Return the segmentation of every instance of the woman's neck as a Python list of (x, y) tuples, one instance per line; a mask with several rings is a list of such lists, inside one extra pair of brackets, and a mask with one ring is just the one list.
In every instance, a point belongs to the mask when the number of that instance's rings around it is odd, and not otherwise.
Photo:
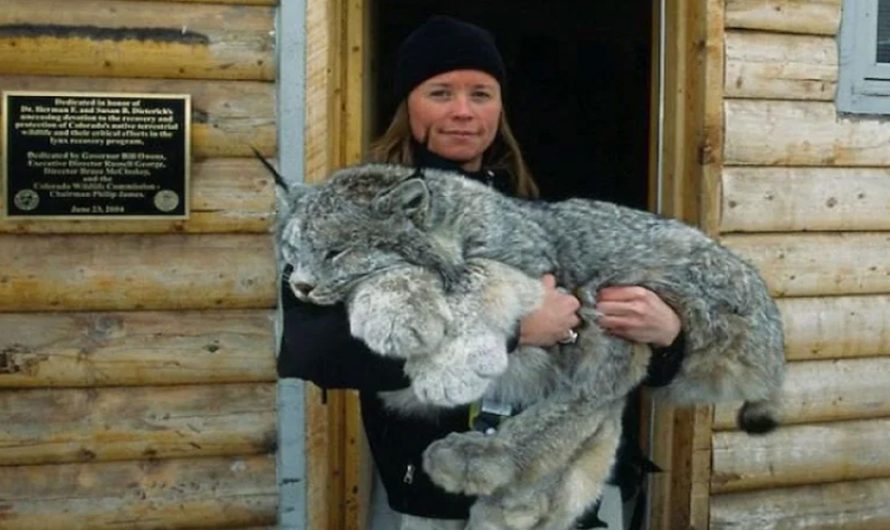
[(464, 163), (445, 158), (431, 151), (425, 146), (416, 141), (412, 140), (412, 144), (415, 166), (454, 171), (459, 172), (467, 176), (475, 176), (481, 171), (481, 160)]

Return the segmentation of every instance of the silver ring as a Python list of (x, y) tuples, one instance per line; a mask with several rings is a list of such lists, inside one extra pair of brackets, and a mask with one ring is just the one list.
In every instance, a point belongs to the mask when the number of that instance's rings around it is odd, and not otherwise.
[(574, 329), (569, 329), (567, 335), (562, 339), (557, 342), (560, 344), (572, 344), (576, 343), (579, 335)]

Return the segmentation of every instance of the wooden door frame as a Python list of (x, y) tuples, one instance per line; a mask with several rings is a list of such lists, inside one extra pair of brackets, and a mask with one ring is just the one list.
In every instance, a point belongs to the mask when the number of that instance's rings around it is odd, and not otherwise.
[[(360, 162), (368, 137), (367, 102), (365, 76), (367, 71), (369, 11), (365, 0), (306, 0), (305, 147), (305, 182), (312, 183), (322, 181), (333, 169)], [(357, 391), (323, 391), (311, 384), (305, 384), (307, 512), (306, 529), (311, 530), (365, 530), (370, 498), (371, 466), (360, 418)]]
[[(654, 4), (654, 79), (659, 80), (658, 58), (663, 58), (663, 77), (661, 94), (654, 94), (653, 129), (663, 133), (652, 141), (653, 163), (650, 170), (651, 209), (660, 204), (659, 213), (697, 226), (713, 238), (719, 236), (722, 161), (723, 153), (724, 20), (725, 0), (657, 0)], [(648, 397), (642, 438), (649, 441), (649, 457), (664, 469), (663, 473), (650, 475), (648, 528), (652, 530), (705, 529), (709, 524), (712, 407), (674, 408)]]
[[(697, 225), (710, 235), (717, 237), (723, 145), (724, 0), (655, 0), (654, 7), (653, 42), (657, 59), (661, 43), (665, 43), (663, 84), (661, 91), (653, 90), (653, 111), (652, 162), (650, 169), (651, 209), (660, 204), (660, 213)], [(305, 182), (317, 182), (335, 168), (360, 161), (368, 140), (371, 84), (365, 81), (370, 56), (370, 0), (306, 0), (306, 81)], [(364, 530), (369, 509), (371, 468), (360, 420), (356, 392), (328, 391), (324, 403), (321, 390), (306, 384), (307, 522), (308, 530)], [(649, 453), (667, 472), (651, 476), (649, 529), (708, 528), (712, 409), (708, 407), (677, 410), (647, 399), (644, 439), (649, 441)], [(660, 78), (656, 59), (653, 79)], [(664, 21), (660, 24), (663, 5)]]

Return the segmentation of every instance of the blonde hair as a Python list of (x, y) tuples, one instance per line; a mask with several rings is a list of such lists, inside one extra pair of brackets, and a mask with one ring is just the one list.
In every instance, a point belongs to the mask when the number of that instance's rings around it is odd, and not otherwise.
[[(502, 110), (499, 120), (498, 132), (492, 144), (483, 154), (483, 165), (489, 168), (506, 170), (511, 176), (513, 186), (518, 196), (528, 198), (535, 198), (539, 196), (539, 190), (529, 169), (525, 162), (517, 141)], [(395, 112), (393, 118), (385, 132), (370, 145), (368, 159), (372, 162), (397, 164), (411, 166), (415, 164), (412, 142), (413, 137), (410, 128), (406, 101), (402, 101)]]

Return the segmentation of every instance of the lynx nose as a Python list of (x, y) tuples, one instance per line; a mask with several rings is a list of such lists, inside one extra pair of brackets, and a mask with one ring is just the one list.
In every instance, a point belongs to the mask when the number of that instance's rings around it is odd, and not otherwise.
[(292, 287), (296, 292), (297, 295), (303, 297), (308, 297), (308, 296), (315, 286), (304, 282), (292, 282)]

